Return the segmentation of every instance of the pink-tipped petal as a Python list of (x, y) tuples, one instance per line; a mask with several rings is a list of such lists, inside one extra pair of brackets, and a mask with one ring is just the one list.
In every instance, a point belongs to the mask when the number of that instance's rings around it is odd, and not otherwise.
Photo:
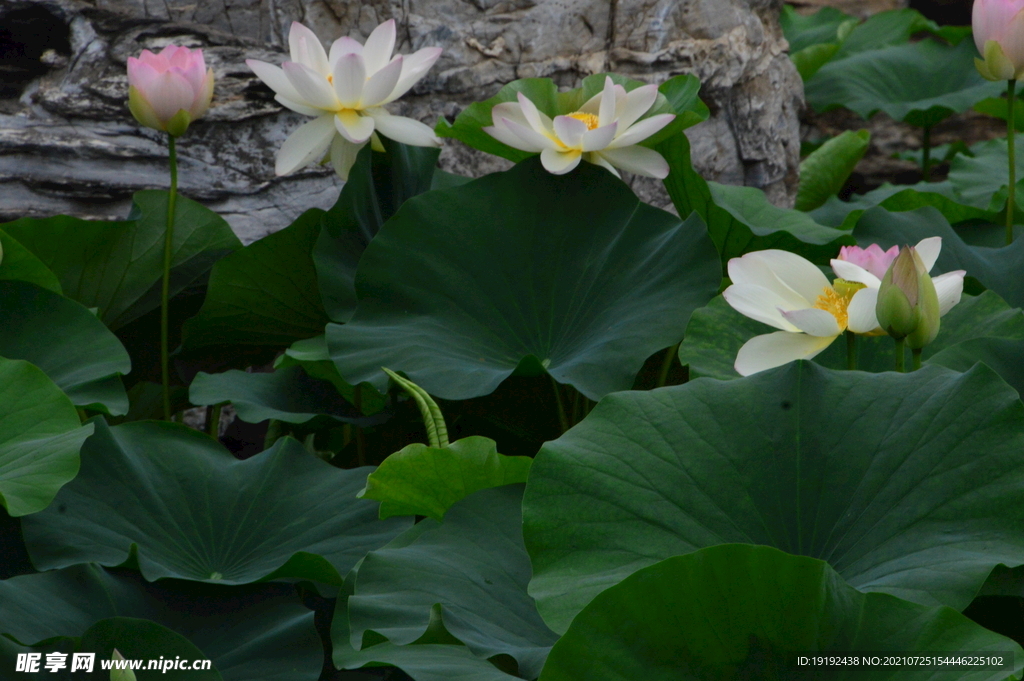
[(201, 87), (196, 91), (192, 105), (189, 109), (190, 116), (193, 121), (203, 116), (209, 109), (212, 99), (214, 88), (214, 75), (211, 68), (205, 75)]
[(145, 60), (128, 57), (128, 80), (130, 85), (136, 87), (142, 92), (147, 92), (154, 80), (160, 75), (161, 71), (157, 70), (152, 64)]
[(368, 37), (363, 48), (363, 54), (367, 74), (374, 74), (388, 64), (395, 47), (396, 35), (396, 24), (393, 18), (376, 27)]
[(277, 175), (287, 175), (294, 171), (322, 158), (326, 153), (335, 134), (333, 119), (333, 115), (324, 115), (302, 125), (287, 138), (278, 151), (275, 170)]
[(403, 70), (398, 82), (385, 103), (398, 99), (411, 89), (425, 75), (438, 59), (442, 53), (442, 48), (424, 48), (412, 54), (403, 56)]
[(675, 115), (671, 114), (656, 115), (633, 124), (629, 129), (620, 133), (610, 146), (612, 148), (618, 148), (635, 145), (645, 140), (655, 134), (674, 120)]
[(362, 56), (357, 54), (349, 54), (340, 58), (334, 67), (333, 82), (334, 92), (342, 106), (346, 108), (359, 108), (364, 87), (366, 83), (366, 73)]
[(517, 92), (517, 98), (524, 115), (531, 128), (536, 132), (540, 134), (550, 134), (553, 129), (553, 121), (545, 114), (538, 109), (534, 103), (521, 92)]
[(611, 143), (617, 131), (618, 123), (612, 123), (609, 125), (586, 131), (582, 138), (582, 148), (584, 152), (589, 152), (603, 150)]
[(601, 150), (602, 155), (611, 163), (622, 170), (643, 176), (659, 179), (663, 179), (668, 176), (670, 168), (666, 160), (657, 152), (649, 148), (637, 146), (618, 148), (605, 148)]
[(363, 89), (361, 101), (363, 107), (370, 107), (377, 106), (385, 101), (390, 95), (397, 83), (402, 69), (402, 57), (398, 56), (390, 63), (378, 70), (369, 77)]
[(293, 102), (300, 103), (303, 99), (284, 72), (281, 67), (257, 60), (249, 59), (245, 62), (253, 72), (269, 87), (278, 95)]
[(169, 71), (158, 75), (148, 88), (142, 92), (158, 119), (165, 125), (181, 110), (189, 110), (194, 100), (194, 93), (188, 81), (178, 73)]
[(367, 116), (362, 116), (355, 112), (350, 110), (341, 110), (334, 116), (335, 126), (338, 132), (348, 141), (355, 144), (361, 144), (367, 141), (374, 131), (375, 127), (374, 118)]
[(582, 154), (580, 151), (574, 149), (563, 152), (552, 149), (546, 149), (541, 152), (541, 161), (544, 168), (549, 172), (556, 175), (561, 175), (570, 172), (578, 166), (581, 160)]
[(623, 105), (617, 119), (624, 130), (632, 125), (652, 107), (658, 96), (658, 87), (652, 84), (639, 87), (627, 93), (623, 100)]
[(327, 56), (319, 39), (312, 30), (298, 22), (292, 22), (289, 34), (289, 44), (291, 61), (303, 64), (325, 78), (330, 72)]
[(564, 145), (569, 148), (582, 150), (582, 140), (584, 135), (588, 130), (587, 125), (581, 120), (567, 116), (556, 116), (553, 120), (553, 129), (555, 134)]
[(320, 109), (331, 111), (338, 109), (338, 102), (334, 90), (326, 79), (320, 74), (303, 64), (295, 62), (284, 62), (282, 68), (289, 81), (297, 92), (302, 102)]
[(341, 37), (331, 45), (329, 59), (329, 63), (332, 73), (335, 66), (340, 58), (348, 54), (363, 54), (363, 46), (357, 41), (349, 37)]
[(502, 119), (502, 125), (512, 133), (523, 140), (524, 146), (518, 148), (529, 151), (541, 151), (547, 149), (558, 149), (557, 144), (550, 138), (536, 131), (531, 127), (524, 126), (510, 119)]

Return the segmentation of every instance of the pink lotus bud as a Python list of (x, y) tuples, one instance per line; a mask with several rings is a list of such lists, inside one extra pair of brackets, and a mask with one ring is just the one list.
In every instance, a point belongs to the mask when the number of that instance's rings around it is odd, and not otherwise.
[(865, 249), (858, 246), (842, 246), (838, 259), (853, 263), (869, 272), (879, 279), (884, 277), (890, 266), (899, 254), (900, 250), (898, 246), (894, 246), (887, 251), (883, 251), (877, 244), (872, 244)]
[(975, 61), (979, 70), (983, 76), (991, 80), (1003, 80), (1016, 79), (1024, 74), (1024, 0), (974, 0), (972, 21), (975, 44), (984, 59)]
[(144, 49), (138, 58), (128, 58), (129, 107), (136, 120), (144, 126), (167, 132), (176, 137), (184, 133), (190, 123), (204, 115), (209, 107), (213, 95), (214, 77), (212, 69), (207, 69), (201, 48), (193, 50), (168, 44), (158, 55)]

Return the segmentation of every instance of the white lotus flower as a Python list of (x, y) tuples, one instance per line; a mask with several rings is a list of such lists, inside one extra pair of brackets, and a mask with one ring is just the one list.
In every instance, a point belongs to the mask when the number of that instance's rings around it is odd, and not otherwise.
[(637, 121), (653, 106), (658, 95), (657, 85), (645, 85), (628, 92), (620, 85), (615, 85), (610, 77), (606, 77), (603, 91), (593, 97), (578, 111), (552, 119), (538, 109), (535, 104), (520, 92), (517, 102), (504, 102), (492, 108), (493, 126), (482, 129), (505, 145), (528, 152), (539, 152), (544, 169), (554, 174), (565, 174), (577, 167), (581, 159), (603, 167), (619, 177), (618, 169), (649, 177), (665, 179), (670, 169), (664, 158), (654, 150), (636, 145), (662, 129), (676, 117), (672, 114), (661, 114)]
[(291, 61), (285, 61), (281, 67), (253, 59), (245, 61), (261, 80), (275, 91), (277, 101), (289, 109), (315, 118), (301, 126), (288, 137), (277, 154), (275, 171), (279, 175), (286, 175), (312, 162), (321, 160), (330, 150), (330, 160), (337, 174), (345, 181), (360, 149), (372, 138), (375, 148), (382, 148), (375, 136), (379, 133), (398, 142), (415, 146), (439, 146), (440, 142), (429, 126), (409, 118), (389, 114), (382, 106), (399, 98), (424, 76), (441, 54), (441, 48), (424, 48), (410, 55), (391, 57), (396, 41), (395, 20), (388, 20), (373, 30), (364, 44), (345, 36), (333, 42), (328, 56), (313, 31), (297, 22), (292, 23), (289, 38)]
[[(723, 292), (723, 297), (735, 309), (746, 316), (773, 326), (781, 331), (754, 337), (746, 342), (740, 350), (734, 365), (738, 373), (745, 376), (779, 366), (798, 359), (811, 359), (827, 348), (839, 335), (848, 330), (858, 334), (872, 335), (881, 334), (875, 311), (880, 279), (854, 262), (837, 259), (830, 261), (838, 279), (831, 283), (815, 265), (800, 256), (782, 250), (764, 250), (729, 260), (728, 272), (733, 284)], [(940, 313), (944, 314), (960, 300), (965, 272), (961, 270), (933, 278), (940, 301)], [(931, 269), (941, 249), (941, 238), (936, 237), (922, 240), (916, 247), (926, 266)]]

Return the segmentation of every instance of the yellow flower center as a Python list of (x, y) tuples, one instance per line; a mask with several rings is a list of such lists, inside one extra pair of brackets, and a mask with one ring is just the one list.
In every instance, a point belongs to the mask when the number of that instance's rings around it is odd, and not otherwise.
[(593, 130), (599, 127), (599, 118), (592, 114), (577, 111), (567, 116), (584, 122), (589, 130)]
[(835, 317), (841, 330), (846, 330), (848, 323), (848, 307), (855, 293), (859, 290), (866, 287), (864, 283), (846, 281), (842, 279), (836, 279), (831, 286), (826, 286), (816, 300), (813, 307), (830, 313)]

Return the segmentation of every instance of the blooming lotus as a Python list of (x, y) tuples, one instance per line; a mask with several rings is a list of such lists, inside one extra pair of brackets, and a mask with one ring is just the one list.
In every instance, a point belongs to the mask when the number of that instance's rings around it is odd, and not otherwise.
[(420, 80), (441, 55), (441, 48), (424, 48), (410, 55), (392, 55), (396, 39), (395, 20), (390, 20), (375, 28), (364, 44), (344, 36), (333, 43), (328, 54), (312, 31), (298, 22), (292, 24), (289, 36), (290, 60), (279, 66), (251, 59), (245, 62), (276, 94), (276, 100), (289, 109), (315, 118), (300, 127), (288, 137), (277, 154), (275, 171), (279, 175), (286, 175), (312, 162), (321, 160), (327, 153), (337, 174), (345, 180), (360, 149), (372, 139), (376, 148), (383, 150), (375, 136), (379, 133), (398, 142), (415, 146), (440, 146), (440, 141), (427, 125), (409, 118), (391, 115), (383, 106), (402, 96)]
[(214, 77), (212, 69), (207, 69), (202, 50), (168, 45), (158, 55), (144, 49), (138, 58), (128, 57), (129, 108), (138, 122), (147, 127), (167, 132), (176, 137), (184, 133), (190, 123), (204, 115), (208, 109), (213, 95)]
[(493, 125), (482, 129), (502, 143), (520, 150), (540, 153), (543, 167), (552, 174), (564, 174), (574, 170), (582, 160), (604, 167), (618, 177), (620, 169), (644, 176), (662, 179), (668, 175), (669, 167), (664, 158), (654, 150), (636, 145), (662, 129), (676, 117), (672, 114), (661, 114), (638, 120), (655, 104), (658, 94), (656, 85), (641, 86), (629, 92), (606, 77), (603, 91), (590, 99), (576, 112), (551, 118), (539, 110), (533, 102), (520, 92), (517, 101), (498, 104), (492, 110)]
[(1024, 76), (1024, 0), (975, 0), (972, 15), (973, 34), (978, 50), (985, 60), (975, 60), (980, 73), (989, 80), (1005, 80), (1018, 79)]
[[(838, 277), (831, 283), (816, 266), (800, 256), (781, 250), (756, 251), (730, 260), (727, 271), (733, 284), (723, 292), (723, 297), (735, 309), (746, 316), (782, 330), (754, 337), (746, 342), (740, 350), (734, 365), (738, 373), (745, 376), (800, 359), (811, 359), (827, 348), (839, 335), (848, 330), (857, 334), (874, 335), (883, 333), (875, 316), (880, 279), (862, 265), (884, 261), (887, 268), (898, 252), (869, 249), (850, 248), (842, 253), (847, 259), (832, 259), (833, 270)], [(957, 271), (933, 279), (940, 298), (940, 310), (942, 315), (960, 300), (964, 271)], [(933, 266), (941, 248), (941, 238), (931, 238), (918, 243), (917, 249), (928, 270)], [(886, 257), (878, 261), (879, 253)]]

